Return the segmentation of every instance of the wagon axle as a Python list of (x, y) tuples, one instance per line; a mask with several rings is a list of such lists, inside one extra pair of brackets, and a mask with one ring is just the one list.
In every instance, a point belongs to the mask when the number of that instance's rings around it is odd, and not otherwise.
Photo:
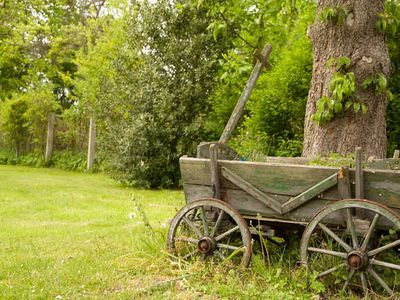
[(347, 257), (347, 265), (353, 270), (359, 270), (364, 269), (368, 266), (369, 262), (368, 256), (366, 252), (359, 249), (357, 249), (350, 252)]
[(207, 236), (206, 236), (202, 238), (198, 241), (197, 247), (200, 253), (207, 254), (211, 253), (215, 250), (216, 250), (217, 243), (215, 239), (215, 238)]

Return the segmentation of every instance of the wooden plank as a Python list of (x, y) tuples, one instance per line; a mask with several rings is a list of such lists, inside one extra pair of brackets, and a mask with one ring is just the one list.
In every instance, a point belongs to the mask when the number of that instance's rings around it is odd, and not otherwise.
[(395, 159), (399, 159), (400, 155), (400, 150), (395, 150), (394, 153), (393, 158)]
[[(322, 198), (315, 198), (296, 209), (282, 216), (277, 213), (263, 203), (259, 201), (249, 194), (242, 190), (230, 189), (221, 189), (221, 196), (222, 200), (230, 204), (235, 208), (243, 215), (251, 216), (255, 219), (259, 216), (266, 218), (276, 218), (282, 220), (290, 220), (296, 222), (307, 222), (319, 211), (328, 205), (334, 202), (330, 199), (326, 199), (327, 193), (324, 193)], [(212, 191), (210, 186), (195, 185), (189, 184), (185, 184), (184, 187), (186, 201), (189, 202), (210, 197)], [(328, 224), (342, 225), (343, 221), (340, 212), (329, 217)], [(273, 198), (278, 202), (283, 203), (287, 201), (288, 197), (278, 195), (270, 194), (268, 195)], [(400, 215), (400, 209), (392, 208), (392, 209)], [(367, 216), (373, 218), (373, 215), (369, 216), (367, 213)], [(384, 221), (385, 217), (381, 219)]]
[(302, 193), (295, 197), (290, 199), (289, 201), (282, 205), (282, 213), (286, 213), (302, 205), (313, 198), (320, 194), (326, 190), (337, 184), (337, 173), (332, 174), (332, 175), (313, 186)]
[(338, 175), (338, 190), (340, 198), (341, 199), (348, 199), (352, 198), (351, 193), (351, 188), (349, 175), (349, 171), (347, 167), (348, 166), (344, 166), (339, 170)]
[(94, 161), (95, 157), (96, 137), (96, 129), (94, 117), (92, 117), (94, 116), (90, 117), (89, 131), (88, 144), (87, 167), (87, 170), (90, 171), (93, 169)]
[(362, 150), (361, 146), (356, 148), (355, 157), (356, 162), (355, 166), (356, 168), (355, 179), (355, 184), (356, 188), (355, 193), (355, 197), (359, 199), (363, 199), (364, 197), (364, 189), (362, 160)]
[[(268, 163), (260, 163), (237, 161), (226, 161), (220, 160), (218, 168), (225, 167), (239, 175), (248, 182), (263, 192), (269, 195), (284, 195), (288, 199), (296, 196), (338, 170), (337, 168)], [(394, 208), (400, 208), (400, 171), (392, 170), (364, 169), (364, 198)], [(183, 184), (194, 184), (208, 186), (210, 185), (210, 161), (207, 159), (199, 159), (186, 157), (182, 157), (180, 162)], [(239, 189), (233, 184), (220, 175), (220, 183), (222, 191), (229, 189)], [(331, 199), (341, 199), (337, 190), (333, 188), (324, 193), (324, 198)], [(350, 184), (354, 189), (355, 173), (355, 169), (349, 169)]]
[(386, 158), (388, 159), (376, 159), (365, 163), (365, 168), (369, 169), (394, 170), (400, 170), (400, 159), (390, 158)]
[(51, 157), (53, 152), (54, 136), (55, 117), (55, 113), (51, 113), (48, 115), (48, 119), (47, 138), (45, 154), (45, 161), (47, 162), (49, 161)]
[[(337, 168), (325, 167), (294, 165), (271, 163), (262, 163), (239, 161), (229, 161), (219, 160), (219, 168), (224, 167), (241, 176), (243, 178), (261, 191), (268, 193), (295, 196), (329, 176), (334, 172), (337, 172)], [(182, 178), (184, 182), (196, 184), (208, 185), (210, 181), (210, 165), (209, 160), (205, 159), (188, 158), (181, 158), (180, 163)], [(238, 188), (233, 184), (224, 178), (220, 178), (221, 188)]]
[(263, 61), (258, 60), (239, 99), (223, 132), (219, 140), (219, 142), (223, 143), (227, 143), (236, 126), (242, 115), (245, 106), (253, 90), (261, 72), (263, 66), (265, 65), (272, 48), (270, 45), (265, 45), (265, 46), (262, 52), (262, 57)]
[(271, 197), (270, 197), (255, 187), (233, 172), (223, 167), (222, 170), (222, 175), (236, 185), (259, 201), (260, 201), (272, 209), (279, 214), (282, 214), (281, 204), (277, 201)]
[[(358, 199), (364, 199), (364, 188), (363, 169), (362, 163), (363, 161), (363, 157), (362, 148), (360, 147), (356, 147), (355, 152), (355, 197)], [(364, 215), (365, 210), (364, 209), (356, 208), (355, 215), (359, 218), (364, 220), (365, 214)]]
[(212, 144), (209, 149), (210, 158), (211, 174), (211, 180), (212, 194), (213, 198), (217, 199), (221, 199), (220, 190), (220, 186), (218, 170), (218, 145), (214, 144)]

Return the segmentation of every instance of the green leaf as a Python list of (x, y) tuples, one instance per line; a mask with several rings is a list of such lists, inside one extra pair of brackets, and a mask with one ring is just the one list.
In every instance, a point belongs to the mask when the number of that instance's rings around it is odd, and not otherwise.
[(345, 110), (348, 110), (353, 104), (353, 102), (349, 101), (348, 100), (345, 104)]
[(362, 114), (366, 114), (367, 112), (367, 108), (365, 104), (361, 104), (361, 110)]
[(358, 113), (361, 107), (360, 103), (356, 102), (354, 103), (353, 104), (353, 108), (355, 113)]
[(335, 102), (335, 104), (334, 109), (335, 113), (340, 113), (342, 111), (343, 107), (342, 103), (340, 102)]

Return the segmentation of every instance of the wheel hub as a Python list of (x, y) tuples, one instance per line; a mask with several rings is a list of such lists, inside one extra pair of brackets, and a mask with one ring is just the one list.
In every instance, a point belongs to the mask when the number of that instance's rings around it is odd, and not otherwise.
[(216, 244), (217, 244), (214, 238), (206, 236), (200, 239), (197, 246), (199, 251), (204, 254), (212, 253), (216, 248)]
[(358, 250), (354, 250), (350, 252), (347, 257), (347, 263), (350, 268), (354, 270), (359, 270), (365, 268), (368, 264), (368, 257), (365, 252)]

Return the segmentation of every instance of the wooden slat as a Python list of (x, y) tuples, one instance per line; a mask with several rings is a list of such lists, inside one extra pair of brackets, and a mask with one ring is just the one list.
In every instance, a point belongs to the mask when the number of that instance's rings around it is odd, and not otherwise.
[[(283, 195), (288, 199), (296, 196), (304, 191), (337, 171), (337, 168), (268, 163), (260, 163), (236, 161), (219, 161), (219, 167), (225, 167), (239, 175), (248, 182), (263, 192), (269, 195)], [(364, 198), (392, 208), (396, 208), (400, 209), (400, 171), (388, 170), (364, 169)], [(180, 161), (183, 184), (191, 184), (209, 186), (211, 178), (210, 171), (210, 161), (207, 159), (201, 159), (182, 157)], [(220, 176), (221, 191), (239, 189), (233, 183)], [(325, 192), (323, 197), (327, 199), (341, 199), (337, 189), (331, 188), (329, 191)], [(355, 169), (349, 169), (350, 184), (354, 189), (355, 173)], [(211, 196), (211, 193), (206, 196)]]
[(253, 196), (256, 199), (272, 209), (279, 214), (282, 214), (281, 204), (277, 201), (271, 197), (270, 197), (252, 185), (236, 174), (228, 169), (223, 167), (222, 170), (222, 175), (236, 185), (246, 192)]
[(221, 199), (220, 192), (220, 186), (218, 170), (218, 145), (214, 144), (212, 144), (209, 149), (210, 158), (211, 174), (211, 178), (212, 194), (213, 198), (217, 199)]
[(266, 65), (268, 57), (271, 52), (272, 48), (268, 43), (264, 48), (262, 52), (262, 61), (258, 60), (256, 64), (240, 97), (229, 119), (219, 140), (219, 142), (223, 143), (227, 143), (237, 124), (241, 117), (244, 110), (246, 104), (253, 90), (261, 72), (262, 68)]
[(302, 193), (295, 197), (290, 199), (289, 201), (282, 205), (282, 209), (283, 213), (286, 213), (302, 205), (313, 198), (337, 184), (337, 173), (332, 174), (332, 175), (313, 186)]
[[(219, 168), (224, 167), (241, 176), (243, 178), (261, 191), (268, 193), (295, 196), (329, 176), (333, 173), (337, 171), (337, 168), (294, 165), (271, 163), (260, 163), (240, 161), (227, 161), (219, 160)], [(184, 182), (196, 184), (208, 185), (210, 181), (210, 162), (206, 159), (181, 158), (180, 162), (182, 178)], [(221, 188), (238, 188), (233, 184), (224, 178), (220, 178)]]
[(352, 198), (351, 195), (351, 188), (349, 175), (349, 171), (347, 167), (348, 166), (345, 166), (341, 168), (338, 173), (338, 190), (340, 198), (341, 199), (348, 199)]

